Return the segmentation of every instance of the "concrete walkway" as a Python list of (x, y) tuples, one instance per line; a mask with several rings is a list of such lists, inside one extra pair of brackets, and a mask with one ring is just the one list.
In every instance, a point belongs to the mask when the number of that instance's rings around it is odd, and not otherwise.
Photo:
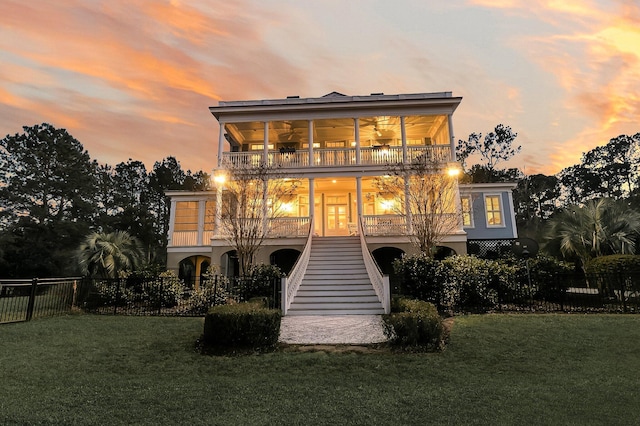
[(380, 315), (352, 315), (330, 316), (286, 316), (282, 318), (279, 341), (288, 344), (352, 344), (357, 345), (379, 343), (387, 340), (383, 330), (383, 322)]

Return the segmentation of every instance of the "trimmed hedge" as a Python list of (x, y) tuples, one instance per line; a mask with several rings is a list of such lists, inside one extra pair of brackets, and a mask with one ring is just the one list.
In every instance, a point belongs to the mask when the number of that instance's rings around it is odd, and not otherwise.
[(595, 258), (588, 263), (586, 269), (587, 274), (604, 274), (619, 273), (640, 272), (640, 256), (636, 255), (609, 255)]
[(281, 314), (278, 309), (266, 309), (262, 303), (245, 303), (215, 306), (211, 308), (205, 316), (204, 331), (202, 341), (207, 346), (231, 348), (249, 348), (257, 350), (273, 349), (277, 344), (280, 330)]
[(392, 302), (392, 313), (383, 316), (385, 331), (391, 345), (405, 349), (417, 351), (430, 351), (443, 349), (446, 338), (445, 328), (436, 308), (432, 303), (414, 299), (394, 298)]

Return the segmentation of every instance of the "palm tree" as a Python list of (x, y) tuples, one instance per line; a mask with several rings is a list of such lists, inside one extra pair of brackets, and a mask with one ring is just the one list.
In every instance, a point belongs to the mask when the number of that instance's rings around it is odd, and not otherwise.
[(583, 271), (588, 261), (596, 257), (612, 254), (635, 254), (637, 237), (640, 232), (640, 214), (621, 202), (608, 198), (587, 201), (584, 207), (575, 206), (565, 209), (550, 219), (546, 240), (548, 245), (558, 247), (564, 256), (570, 256), (574, 255), (581, 260)]
[(144, 258), (144, 253), (140, 241), (135, 237), (124, 231), (117, 231), (110, 233), (100, 233), (94, 232), (88, 235), (80, 246), (77, 251), (76, 256), (81, 272), (85, 275), (104, 278), (115, 278), (119, 276), (121, 272), (133, 270), (140, 266)]

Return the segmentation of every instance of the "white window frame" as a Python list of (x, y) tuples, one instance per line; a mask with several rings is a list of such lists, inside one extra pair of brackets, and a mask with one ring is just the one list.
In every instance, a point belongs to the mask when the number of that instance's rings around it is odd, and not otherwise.
[[(474, 228), (475, 224), (473, 210), (473, 200), (471, 195), (462, 195), (460, 204), (462, 219), (462, 223), (464, 228)], [(468, 225), (464, 224), (464, 215), (466, 212), (469, 216), (470, 222)], [(468, 200), (468, 211), (465, 211), (462, 200)]]
[[(484, 208), (485, 220), (487, 228), (505, 228), (506, 225), (503, 202), (501, 193), (485, 193), (483, 197), (484, 204)], [(489, 197), (497, 197), (499, 202), (499, 210), (501, 218), (501, 224), (490, 224), (489, 219), (487, 201)]]

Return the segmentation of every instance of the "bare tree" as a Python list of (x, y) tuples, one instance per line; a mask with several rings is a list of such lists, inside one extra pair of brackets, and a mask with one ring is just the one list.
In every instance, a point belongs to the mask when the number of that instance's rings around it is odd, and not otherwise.
[(414, 245), (423, 253), (433, 255), (436, 247), (445, 236), (461, 228), (461, 217), (458, 199), (457, 181), (455, 177), (449, 175), (441, 163), (434, 162), (424, 158), (418, 158), (411, 163), (401, 163), (390, 166), (388, 175), (375, 178), (375, 183), (378, 189), (378, 196), (388, 200), (392, 199), (396, 202), (389, 203), (395, 213), (405, 218), (408, 233)]
[(297, 180), (288, 178), (276, 167), (265, 165), (237, 167), (230, 170), (224, 185), (221, 210), (221, 219), (220, 223), (222, 234), (237, 252), (241, 274), (246, 274), (254, 261), (255, 255), (265, 240), (271, 233), (271, 223), (285, 214), (284, 206), (293, 196), (299, 184)]

